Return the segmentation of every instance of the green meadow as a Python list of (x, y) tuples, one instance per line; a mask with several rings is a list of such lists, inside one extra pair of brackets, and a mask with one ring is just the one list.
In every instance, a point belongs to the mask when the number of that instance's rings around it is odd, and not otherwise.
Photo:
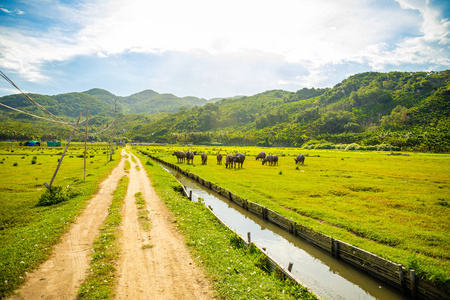
[(22, 283), (26, 273), (39, 266), (51, 253), (52, 245), (58, 243), (60, 237), (75, 219), (77, 215), (85, 206), (87, 201), (97, 190), (99, 184), (119, 162), (118, 151), (113, 157), (113, 161), (107, 162), (105, 144), (94, 146), (88, 145), (86, 180), (84, 180), (84, 144), (72, 144), (68, 150), (52, 185), (62, 187), (64, 191), (71, 191), (71, 199), (52, 206), (37, 206), (39, 199), (46, 189), (44, 182), (50, 183), (64, 148), (30, 147), (20, 147), (7, 144), (0, 148), (0, 285), (0, 298), (4, 298)]
[[(286, 279), (277, 272), (272, 271), (267, 265), (266, 257), (258, 250), (244, 246), (243, 243), (236, 241), (234, 233), (224, 226), (220, 222), (203, 203), (190, 201), (180, 193), (181, 185), (175, 178), (158, 165), (141, 154), (137, 154), (138, 158), (144, 163), (144, 167), (151, 180), (156, 192), (173, 214), (172, 223), (182, 232), (186, 239), (186, 244), (189, 248), (196, 263), (206, 270), (208, 276), (214, 286), (216, 299), (317, 299), (316, 295), (299, 284)], [(147, 249), (154, 245), (144, 245)]]
[[(140, 146), (138, 149), (164, 159), (217, 184), (249, 200), (263, 205), (297, 222), (338, 239), (342, 240), (415, 270), (419, 276), (424, 277), (450, 291), (450, 197), (450, 155), (412, 153), (404, 154), (387, 152), (367, 152), (332, 150), (307, 150), (295, 148), (219, 147), (191, 147), (197, 154), (194, 159), (194, 164), (178, 163), (176, 157), (171, 154), (175, 151), (182, 150), (186, 151), (189, 147)], [(232, 154), (239, 152), (247, 155), (242, 169), (225, 169), (225, 154)], [(255, 156), (261, 151), (279, 156), (279, 166), (262, 165), (261, 161), (256, 161)], [(296, 165), (294, 159), (300, 152), (306, 156), (304, 165)], [(200, 156), (201, 152), (208, 153), (208, 164), (202, 166)], [(217, 166), (216, 155), (219, 151), (224, 155), (223, 164)]]

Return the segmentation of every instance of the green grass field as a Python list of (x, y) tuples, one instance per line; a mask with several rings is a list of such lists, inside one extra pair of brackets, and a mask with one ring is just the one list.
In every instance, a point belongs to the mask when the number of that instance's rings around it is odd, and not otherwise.
[[(306, 150), (291, 148), (221, 147), (202, 147), (191, 148), (199, 153), (194, 160), (194, 165), (177, 164), (181, 167), (221, 186), (249, 200), (263, 205), (309, 227), (367, 250), (381, 256), (416, 270), (420, 276), (427, 278), (450, 290), (450, 206), (450, 155), (411, 153), (407, 156), (403, 155), (393, 155), (389, 152), (363, 152), (315, 150)], [(224, 165), (216, 165), (216, 154), (219, 150), (223, 154), (239, 152), (247, 154), (243, 169), (226, 169)], [(155, 147), (140, 147), (140, 149), (177, 165), (176, 157), (171, 154), (177, 150), (187, 150), (187, 147)], [(261, 151), (279, 156), (279, 166), (265, 166), (254, 158)], [(294, 159), (298, 153), (306, 154), (305, 165), (296, 165)], [(208, 153), (208, 164), (202, 166), (200, 156), (202, 152)]]
[(203, 203), (190, 201), (180, 193), (181, 186), (177, 180), (157, 164), (150, 161), (145, 156), (138, 154), (150, 178), (157, 193), (174, 215), (172, 222), (183, 234), (186, 238), (186, 244), (189, 248), (196, 263), (205, 269), (214, 286), (217, 299), (317, 299), (316, 296), (300, 285), (287, 280), (275, 272), (268, 270), (265, 258), (260, 252), (237, 243), (234, 237), (234, 233), (222, 225)]
[(64, 148), (32, 147), (0, 147), (0, 273), (0, 299), (10, 293), (24, 281), (24, 274), (40, 265), (50, 254), (52, 245), (56, 244), (60, 237), (74, 220), (76, 215), (84, 208), (86, 201), (96, 192), (99, 182), (106, 177), (119, 161), (117, 152), (113, 157), (115, 161), (107, 162), (106, 150), (100, 147), (88, 148), (86, 181), (83, 180), (84, 174), (84, 147), (71, 146), (62, 163), (59, 171), (52, 186), (60, 186), (65, 189), (69, 188), (77, 192), (78, 196), (53, 206), (36, 206), (40, 197), (46, 189), (43, 183), (49, 184)]

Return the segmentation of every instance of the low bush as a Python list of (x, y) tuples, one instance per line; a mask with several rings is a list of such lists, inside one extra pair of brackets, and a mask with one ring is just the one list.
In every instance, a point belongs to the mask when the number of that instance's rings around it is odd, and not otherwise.
[(49, 206), (57, 204), (68, 200), (80, 194), (81, 193), (77, 190), (68, 186), (65, 190), (63, 187), (57, 186), (52, 186), (44, 192), (39, 199), (38, 204), (37, 202), (36, 206)]
[(345, 151), (350, 151), (359, 150), (360, 146), (358, 144), (354, 143), (347, 145), (347, 148), (346, 146)]

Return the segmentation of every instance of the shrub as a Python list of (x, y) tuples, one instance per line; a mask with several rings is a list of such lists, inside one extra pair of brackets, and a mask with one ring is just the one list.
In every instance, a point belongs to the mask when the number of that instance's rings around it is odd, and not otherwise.
[(318, 144), (313, 147), (313, 149), (335, 149), (335, 145), (331, 144), (332, 143), (328, 143), (324, 144)]
[(358, 144), (354, 143), (347, 145), (347, 148), (346, 146), (345, 151), (350, 151), (357, 150), (361, 147)]
[(12, 165), (14, 166), (18, 166), (18, 163), (16, 162)]
[(358, 149), (360, 150), (375, 151), (377, 150), (377, 146), (362, 146)]
[(381, 144), (377, 146), (377, 150), (380, 151), (400, 151), (400, 147), (396, 146), (393, 146), (389, 144)]
[(57, 204), (70, 199), (80, 194), (80, 192), (68, 186), (67, 189), (63, 189), (62, 187), (58, 186), (52, 186), (43, 193), (39, 199), (38, 204), (37, 202), (36, 206), (49, 206)]

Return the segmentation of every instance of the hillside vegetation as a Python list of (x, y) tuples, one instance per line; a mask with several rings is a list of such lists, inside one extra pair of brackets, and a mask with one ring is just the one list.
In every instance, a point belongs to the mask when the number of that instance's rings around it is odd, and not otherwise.
[[(34, 99), (55, 114), (67, 119), (74, 119), (79, 112), (89, 108), (93, 130), (111, 120), (114, 113), (114, 102), (118, 104), (116, 131), (117, 139), (140, 142), (156, 142), (210, 144), (308, 147), (317, 149), (343, 147), (356, 142), (354, 148), (377, 149), (382, 145), (392, 146), (396, 149), (441, 152), (448, 152), (450, 148), (449, 130), (450, 126), (450, 70), (438, 72), (398, 72), (382, 73), (372, 72), (357, 74), (346, 79), (332, 88), (318, 89), (303, 88), (295, 92), (273, 90), (250, 96), (241, 96), (219, 100), (215, 98), (210, 101), (193, 97), (180, 98), (170, 94), (160, 94), (149, 89), (127, 97), (119, 97), (99, 88), (80, 93), (72, 93), (53, 96), (31, 95)], [(45, 121), (38, 121), (31, 117), (0, 107), (0, 139), (48, 139), (50, 135), (66, 139), (67, 131), (54, 129)], [(22, 95), (13, 95), (0, 98), (0, 102), (26, 111), (38, 113), (36, 108)], [(99, 135), (96, 139), (101, 140), (107, 137)]]
[(373, 72), (354, 75), (330, 89), (302, 89), (294, 93), (280, 90), (267, 91), (253, 96), (236, 99), (226, 99), (190, 109), (181, 109), (178, 113), (169, 115), (159, 120), (128, 132), (127, 137), (131, 140), (160, 142), (209, 143), (270, 146), (299, 146), (307, 144), (321, 145), (358, 143), (365, 146), (388, 144), (407, 150), (439, 151), (449, 151), (450, 79), (450, 70), (440, 72), (430, 72), (408, 73), (404, 72), (378, 73)]

